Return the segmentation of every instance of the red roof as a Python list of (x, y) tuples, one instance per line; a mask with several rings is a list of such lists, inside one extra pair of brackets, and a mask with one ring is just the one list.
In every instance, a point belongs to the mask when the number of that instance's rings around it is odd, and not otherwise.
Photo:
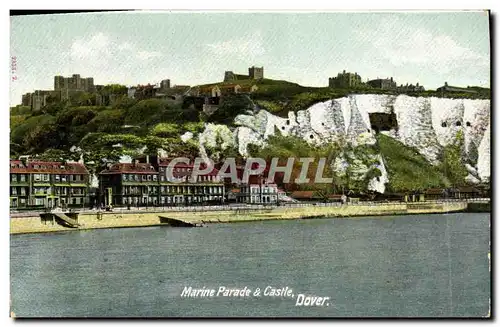
[(292, 198), (299, 199), (312, 199), (317, 198), (315, 191), (294, 191), (291, 195)]
[(151, 164), (147, 163), (115, 163), (110, 167), (99, 174), (117, 174), (126, 173), (147, 174), (158, 173)]
[(10, 160), (10, 173), (37, 173), (60, 174), (81, 174), (88, 175), (89, 173), (85, 166), (80, 163), (48, 162), (50, 161), (29, 161), (25, 164), (20, 160)]
[[(250, 91), (251, 91), (251, 89), (255, 86), (257, 85), (246, 85), (242, 87), (241, 86), (241, 91), (245, 92)], [(257, 88), (258, 90), (258, 87)]]
[(440, 188), (430, 188), (425, 191), (425, 194), (435, 195), (439, 195), (444, 194), (445, 190)]
[(242, 87), (238, 84), (221, 84), (223, 85), (218, 85), (220, 89), (221, 88), (227, 89), (230, 88), (235, 88), (237, 86)]
[[(173, 173), (174, 177), (181, 177), (189, 175), (191, 175), (192, 171), (194, 167), (194, 163), (190, 163), (188, 164), (181, 162), (175, 164)], [(173, 159), (165, 158), (159, 158), (159, 166), (162, 167), (168, 167), (168, 166), (172, 160)], [(202, 174), (198, 174), (198, 176), (214, 176), (218, 175), (219, 171), (219, 170), (214, 167), (213, 167), (211, 171), (207, 173)], [(207, 164), (203, 162), (201, 163), (200, 164), (200, 169), (204, 170), (207, 168)], [(180, 169), (183, 168), (187, 169), (187, 171), (181, 171), (177, 170)]]
[(479, 193), (479, 190), (474, 187), (468, 186), (464, 186), (462, 187), (458, 187), (458, 190), (462, 193)]

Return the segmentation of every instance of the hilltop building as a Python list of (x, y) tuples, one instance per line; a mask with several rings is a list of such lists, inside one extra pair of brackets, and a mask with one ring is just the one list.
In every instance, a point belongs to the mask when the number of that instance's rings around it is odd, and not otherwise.
[(362, 85), (362, 81), (361, 76), (356, 73), (351, 73), (344, 70), (343, 71), (343, 72), (338, 74), (337, 77), (333, 77), (329, 78), (329, 87), (332, 88), (351, 88)]
[(416, 85), (406, 83), (408, 84), (405, 85), (401, 84), (397, 89), (398, 91), (403, 93), (410, 92), (420, 92), (425, 91), (425, 88), (421, 85), (418, 84), (420, 83), (416, 83)]
[(249, 73), (248, 75), (250, 79), (263, 79), (264, 77), (264, 67), (257, 67), (253, 66), (248, 69)]
[(170, 83), (170, 79), (165, 79), (160, 82), (160, 90), (166, 90), (171, 88)]
[(465, 93), (474, 94), (478, 93), (476, 90), (472, 89), (468, 86), (467, 88), (451, 86), (450, 87), (446, 81), (444, 85), (445, 86), (440, 87), (436, 89), (437, 92), (441, 92), (442, 94), (447, 93)]
[(230, 71), (226, 71), (224, 75), (224, 82), (227, 82), (239, 80), (246, 80), (250, 77), (249, 76), (241, 74), (235, 74), (234, 72)]
[(31, 93), (27, 93), (22, 95), (22, 106), (26, 106), (31, 108), (31, 110), (35, 111), (39, 110), (46, 105), (51, 98), (55, 100), (61, 100), (61, 95), (60, 91), (44, 90), (36, 90)]
[(389, 78), (385, 79), (376, 79), (368, 81), (367, 84), (372, 87), (377, 89), (388, 90), (395, 90), (397, 87), (397, 83), (393, 80), (393, 76)]
[(244, 80), (253, 79), (257, 80), (265, 78), (264, 77), (264, 67), (257, 67), (253, 66), (249, 68), (248, 69), (248, 75), (238, 74), (233, 73), (235, 72), (230, 71), (226, 71), (224, 75), (224, 82), (231, 82), (239, 80)]
[(73, 91), (77, 91), (94, 92), (95, 90), (94, 81), (93, 77), (82, 78), (79, 74), (74, 74), (70, 77), (56, 76), (54, 78), (54, 90), (58, 91), (59, 90), (63, 91), (63, 94), (65, 90)]

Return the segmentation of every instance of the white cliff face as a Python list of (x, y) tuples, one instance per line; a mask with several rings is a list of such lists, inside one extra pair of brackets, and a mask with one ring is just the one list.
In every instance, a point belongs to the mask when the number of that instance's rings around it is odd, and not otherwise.
[(211, 152), (213, 157), (219, 157), (221, 152), (229, 148), (232, 148), (236, 146), (235, 140), (235, 136), (231, 130), (225, 125), (219, 125), (210, 123), (205, 125), (205, 130), (198, 135), (198, 139), (201, 157), (207, 162), (208, 157), (207, 150)]
[(187, 141), (192, 139), (193, 137), (193, 133), (188, 131), (189, 132), (185, 132), (182, 136), (181, 134), (181, 139), (183, 142), (187, 142)]
[[(490, 177), (490, 153), (489, 146), (490, 132), (490, 100), (455, 99), (414, 97), (403, 95), (396, 96), (363, 94), (365, 95), (352, 95), (315, 104), (304, 111), (288, 112), (288, 118), (277, 117), (262, 109), (257, 114), (238, 115), (234, 121), (238, 126), (233, 132), (233, 141), (242, 155), (248, 156), (247, 147), (249, 143), (264, 146), (267, 138), (275, 133), (275, 128), (283, 135), (294, 135), (302, 138), (311, 144), (324, 144), (341, 138), (354, 145), (373, 144), (377, 141), (371, 128), (370, 113), (395, 113), (398, 127), (383, 133), (399, 140), (404, 144), (415, 148), (432, 163), (437, 163), (438, 155), (442, 148), (452, 142), (459, 131), (463, 132), (467, 158), (470, 168), (471, 176), (478, 176), (482, 181)], [(371, 158), (378, 163), (368, 167), (358, 164), (357, 170), (361, 178), (368, 169), (376, 166), (383, 175), (370, 181), (370, 189), (383, 193), (388, 179), (382, 156), (378, 155)], [(200, 148), (209, 140), (213, 141), (212, 132), (217, 125), (208, 124), (205, 131), (200, 136)], [(336, 170), (340, 169), (341, 164), (338, 160), (333, 166)], [(472, 181), (478, 178), (468, 177)], [(229, 138), (227, 131), (225, 135)]]
[(482, 181), (488, 181), (490, 178), (490, 161), (491, 157), (490, 152), (490, 124), (489, 122), (484, 135), (479, 146), (478, 151), (479, 152), (477, 166), (478, 174)]

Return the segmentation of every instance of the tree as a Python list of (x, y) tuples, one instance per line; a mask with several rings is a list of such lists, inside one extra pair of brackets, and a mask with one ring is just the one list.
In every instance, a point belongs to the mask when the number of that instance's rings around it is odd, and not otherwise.
[(87, 92), (79, 92), (74, 98), (74, 104), (78, 105), (79, 106), (83, 106), (87, 105), (90, 106), (94, 104), (95, 103), (94, 98), (95, 98), (94, 95)]
[(62, 150), (58, 149), (48, 149), (36, 158), (40, 159), (38, 160), (47, 161), (56, 161), (65, 162), (69, 160), (76, 160), (80, 157), (77, 154)]
[(152, 128), (151, 134), (158, 137), (163, 137), (165, 138), (170, 137), (174, 137), (179, 135), (179, 127), (177, 124), (169, 123), (159, 123)]
[(105, 110), (99, 111), (96, 115), (88, 124), (88, 128), (89, 132), (94, 132), (115, 133), (121, 131), (124, 120), (124, 112), (120, 110), (110, 110)]
[(465, 166), (464, 140), (464, 136), (462, 131), (458, 131), (453, 142), (448, 145), (444, 146), (440, 159), (440, 169), (449, 182), (453, 186), (459, 186), (465, 184), (465, 179), (468, 174), (468, 172)]
[(53, 124), (55, 120), (53, 116), (45, 114), (45, 115), (33, 116), (26, 119), (20, 124), (11, 131), (11, 142), (17, 144), (24, 146), (25, 144), (25, 138), (33, 131), (37, 128), (42, 130), (46, 126)]
[(117, 97), (112, 106), (113, 109), (128, 109), (133, 106), (137, 103), (137, 100), (132, 98), (130, 98), (126, 95), (121, 95)]
[(124, 85), (116, 84), (107, 84), (109, 85), (105, 85), (100, 92), (104, 95), (112, 95), (110, 94), (117, 95), (121, 95), (125, 94), (125, 96), (128, 92), (128, 88)]
[(253, 104), (251, 100), (245, 95), (240, 95), (232, 95), (226, 96), (219, 106), (217, 110), (209, 116), (208, 115), (207, 121), (210, 122), (220, 124), (232, 125), (235, 117), (239, 114), (245, 113), (248, 110), (253, 110)]
[(26, 150), (27, 148), (30, 153), (38, 153), (43, 151), (49, 148), (55, 148), (59, 147), (60, 139), (59, 131), (57, 125), (53, 123), (49, 124), (36, 126), (34, 129), (30, 130), (24, 139), (23, 146)]

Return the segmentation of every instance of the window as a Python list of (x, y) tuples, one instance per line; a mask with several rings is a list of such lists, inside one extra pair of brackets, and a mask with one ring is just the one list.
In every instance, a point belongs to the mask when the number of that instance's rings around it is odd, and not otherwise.
[(146, 181), (146, 175), (142, 175), (142, 180), (145, 181)]
[(39, 174), (34, 174), (34, 180), (36, 181), (40, 181), (41, 179), (41, 175)]
[(64, 182), (68, 181), (67, 180), (67, 176), (66, 175), (62, 175), (61, 177), (61, 181)]
[(55, 175), (54, 178), (55, 178), (55, 182), (60, 182), (61, 176), (59, 175)]
[(17, 175), (15, 174), (11, 174), (11, 182), (17, 182)]
[(135, 179), (136, 181), (140, 181), (140, 177), (137, 173), (137, 175), (135, 175)]
[(22, 198), (20, 199), (20, 203), (24, 205), (25, 203), (26, 205), (26, 200)]
[(76, 198), (72, 198), (72, 204), (76, 204)]
[(35, 205), (39, 206), (44, 205), (44, 199), (42, 198), (36, 198), (35, 201)]
[(43, 181), (49, 181), (49, 174), (43, 174)]
[(158, 176), (157, 175), (153, 175), (152, 178), (153, 181), (157, 181), (158, 180)]
[(26, 188), (25, 187), (21, 187), (20, 192), (21, 190), (21, 195), (24, 195), (22, 196), (26, 195)]
[(147, 180), (150, 181), (152, 180), (152, 176), (151, 175), (147, 175)]
[(17, 195), (17, 187), (12, 187), (11, 190), (12, 195)]
[(21, 182), (25, 182), (26, 178), (27, 177), (23, 174), (20, 175), (20, 180)]
[(122, 178), (123, 181), (127, 181), (127, 177), (128, 177), (125, 173), (124, 175), (123, 173)]

